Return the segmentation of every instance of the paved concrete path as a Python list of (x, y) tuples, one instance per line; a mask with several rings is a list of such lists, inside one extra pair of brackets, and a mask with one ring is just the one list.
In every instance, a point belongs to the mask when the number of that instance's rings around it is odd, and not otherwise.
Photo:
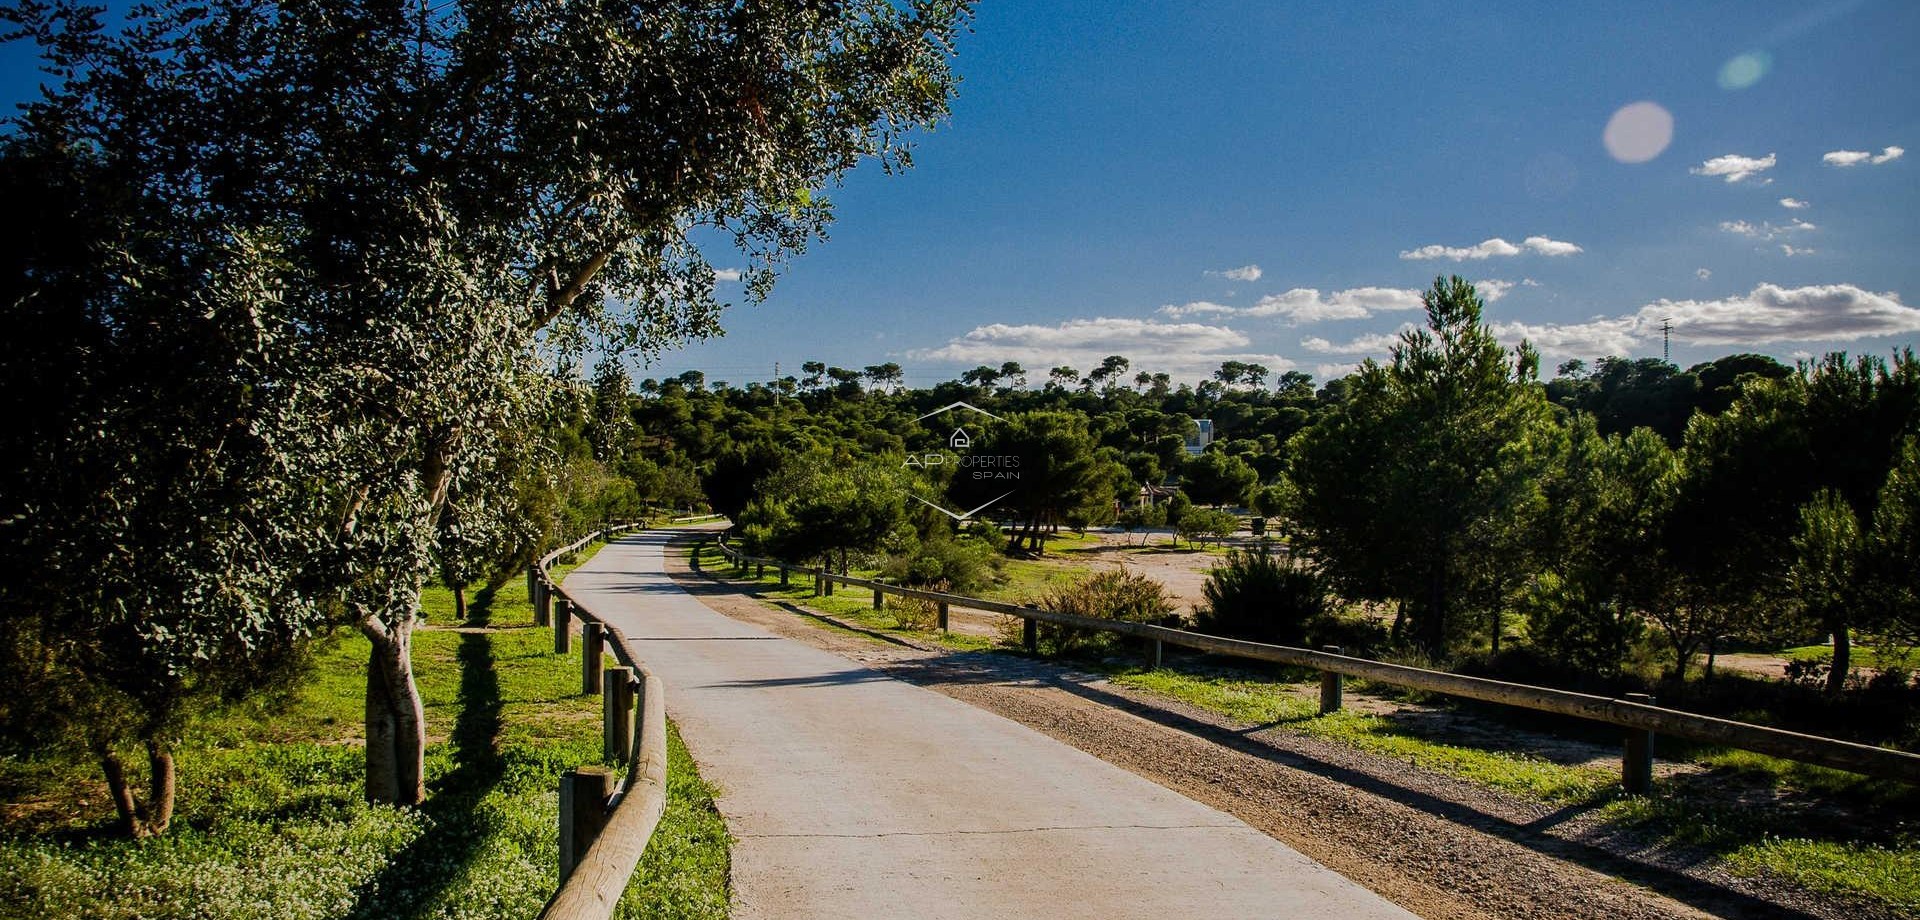
[(635, 654), (665, 681), (668, 710), (705, 777), (719, 786), (718, 806), (737, 840), (733, 854), (734, 918), (1147, 918), (1410, 918), (1406, 912), (1235, 819), (1017, 723), (716, 613), (674, 584), (663, 570), (663, 548), (674, 532), (653, 530), (609, 545), (565, 579), (568, 593), (625, 633)]

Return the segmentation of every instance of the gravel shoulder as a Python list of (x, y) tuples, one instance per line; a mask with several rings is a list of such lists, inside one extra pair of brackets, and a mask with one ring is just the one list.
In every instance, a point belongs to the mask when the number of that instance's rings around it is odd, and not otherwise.
[(835, 653), (1014, 720), (1240, 819), (1358, 883), (1425, 918), (1549, 918), (1786, 917), (1859, 918), (1879, 915), (1716, 870), (1701, 854), (1631, 838), (1605, 829), (1586, 806), (1562, 808), (1503, 793), (1394, 760), (1268, 726), (1249, 725), (1054, 663), (995, 653), (959, 653), (928, 642), (868, 632), (792, 604), (754, 598), (749, 588), (688, 571), (683, 554), (668, 554), (669, 573), (707, 606), (726, 615)]

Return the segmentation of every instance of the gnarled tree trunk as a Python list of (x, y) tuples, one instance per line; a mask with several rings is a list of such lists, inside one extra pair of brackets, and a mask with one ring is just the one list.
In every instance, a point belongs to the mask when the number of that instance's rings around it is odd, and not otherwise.
[(176, 774), (174, 759), (164, 742), (150, 737), (145, 742), (148, 758), (148, 793), (144, 802), (138, 797), (128, 778), (125, 764), (111, 746), (103, 743), (97, 746), (96, 752), (125, 833), (138, 839), (162, 834), (168, 829), (174, 809)]
[(368, 668), (365, 710), (366, 734), (366, 798), (372, 803), (416, 805), (424, 800), (424, 750), (426, 741), (423, 705), (410, 667), (411, 620), (393, 626), (371, 618), (361, 625), (371, 644)]

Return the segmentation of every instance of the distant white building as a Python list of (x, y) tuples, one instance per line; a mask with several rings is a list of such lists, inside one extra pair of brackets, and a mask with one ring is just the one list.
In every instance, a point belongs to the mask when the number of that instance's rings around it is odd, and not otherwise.
[(1190, 455), (1200, 455), (1214, 439), (1214, 429), (1211, 419), (1196, 419), (1197, 432), (1186, 439), (1185, 444), (1186, 452)]

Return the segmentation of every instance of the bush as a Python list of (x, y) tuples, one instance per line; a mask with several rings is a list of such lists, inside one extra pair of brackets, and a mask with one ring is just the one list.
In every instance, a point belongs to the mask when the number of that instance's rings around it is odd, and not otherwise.
[(914, 597), (895, 596), (887, 599), (886, 604), (898, 628), (908, 630), (923, 631), (932, 629), (937, 625), (938, 613), (936, 602)]
[(1332, 598), (1326, 579), (1307, 564), (1287, 556), (1266, 553), (1231, 551), (1226, 562), (1211, 569), (1203, 589), (1205, 604), (1198, 613), (1197, 626), (1202, 632), (1282, 645), (1299, 646), (1305, 642), (1310, 627), (1331, 618)]
[(1237, 531), (1239, 524), (1238, 518), (1232, 512), (1215, 509), (1193, 508), (1182, 514), (1178, 527), (1179, 534), (1192, 542), (1204, 542), (1208, 539), (1224, 540)]
[(1559, 665), (1584, 675), (1611, 678), (1620, 676), (1634, 644), (1641, 639), (1645, 631), (1644, 620), (1614, 600), (1592, 597), (1577, 584), (1550, 572), (1542, 574), (1522, 599), (1530, 641), (1541, 653)]
[[(1084, 617), (1171, 626), (1178, 625), (1178, 618), (1162, 584), (1153, 579), (1122, 568), (1092, 574), (1070, 585), (1050, 591), (1032, 604), (1045, 609)], [(1108, 648), (1120, 637), (1110, 633), (1040, 623), (1038, 629), (1041, 650), (1048, 654), (1067, 654)], [(1013, 629), (1021, 628), (1020, 621), (1013, 619)]]
[(890, 559), (882, 572), (884, 578), (906, 585), (960, 593), (972, 593), (988, 587), (995, 578), (1002, 561), (994, 542), (969, 536), (921, 542), (910, 553)]

